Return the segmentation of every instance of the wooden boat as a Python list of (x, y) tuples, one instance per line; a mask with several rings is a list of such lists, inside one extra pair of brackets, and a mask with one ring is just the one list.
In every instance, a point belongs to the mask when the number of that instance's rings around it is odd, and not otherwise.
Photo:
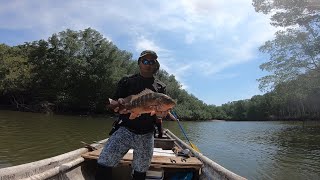
[[(214, 179), (243, 180), (244, 178), (230, 171), (209, 159), (202, 154), (192, 149), (191, 147), (176, 136), (169, 130), (164, 130), (164, 138), (159, 139), (155, 137), (155, 146), (154, 153), (149, 171), (147, 173), (147, 178), (154, 179), (169, 179), (179, 175), (191, 175), (193, 179), (209, 180)], [(0, 169), (0, 180), (34, 179), (65, 180), (81, 180), (94, 179), (96, 165), (96, 161), (103, 145), (108, 140), (106, 139), (90, 145), (64, 154), (38, 161), (11, 167), (4, 168)], [(112, 170), (116, 180), (117, 179), (130, 179), (131, 173), (132, 171), (130, 167), (132, 160), (132, 153), (129, 151), (123, 158), (118, 166)]]

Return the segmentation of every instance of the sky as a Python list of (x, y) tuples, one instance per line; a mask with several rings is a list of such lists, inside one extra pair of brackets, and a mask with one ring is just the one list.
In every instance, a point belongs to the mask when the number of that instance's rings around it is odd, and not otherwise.
[(142, 50), (149, 49), (156, 51), (158, 55), (161, 68), (174, 75), (188, 93), (192, 94), (207, 104), (218, 106), (225, 103), (239, 100), (248, 99), (255, 95), (264, 94), (258, 89), (259, 82), (256, 80), (268, 74), (259, 69), (259, 65), (268, 61), (268, 55), (260, 53), (258, 48), (268, 40), (273, 40), (276, 29), (270, 25), (269, 17), (255, 11), (251, 0), (230, 0), (226, 1), (216, 0), (163, 0), (159, 1), (151, 0), (92, 0), (88, 1), (82, 0), (30, 0), (26, 1), (20, 0), (0, 0), (0, 42), (12, 46), (42, 39), (46, 40), (53, 34), (69, 29), (78, 31), (90, 28), (97, 30), (106, 38), (114, 43), (119, 49), (128, 51), (133, 54), (133, 59), (137, 59)]

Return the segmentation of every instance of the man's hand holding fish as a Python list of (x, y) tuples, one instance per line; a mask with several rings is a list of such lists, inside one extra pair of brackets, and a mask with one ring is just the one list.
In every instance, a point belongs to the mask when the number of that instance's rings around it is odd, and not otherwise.
[(136, 95), (132, 95), (125, 98), (119, 98), (117, 101), (112, 99), (109, 99), (109, 103), (108, 107), (121, 114), (126, 114), (131, 113), (129, 119), (134, 119), (142, 114), (146, 113), (150, 113), (152, 117), (155, 113), (158, 117), (163, 117), (167, 115), (170, 109), (172, 109), (176, 104), (176, 103), (172, 98), (167, 95), (161, 93), (153, 92), (153, 91), (149, 89), (145, 89), (145, 90)]
[[(114, 112), (118, 112), (120, 114), (126, 114), (130, 113), (130, 110), (124, 109), (126, 108), (121, 109), (120, 109), (119, 104), (120, 105), (124, 106), (125, 104), (125, 102), (123, 98), (120, 98), (116, 101), (118, 102), (118, 106), (114, 109)], [(120, 110), (119, 112), (119, 108)]]

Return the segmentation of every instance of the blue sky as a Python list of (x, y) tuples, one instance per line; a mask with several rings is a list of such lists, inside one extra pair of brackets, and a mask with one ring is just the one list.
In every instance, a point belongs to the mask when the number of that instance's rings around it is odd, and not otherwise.
[(159, 1), (149, 0), (140, 1), (136, 0), (93, 0), (89, 1), (79, 0), (57, 0), (53, 1), (43, 0), (30, 0), (26, 1), (16, 0), (0, 0), (0, 42), (10, 46), (41, 39), (46, 39), (54, 33), (58, 33), (67, 29), (80, 30), (90, 27), (100, 32), (106, 38), (110, 40), (121, 49), (132, 52), (135, 60), (143, 49), (154, 49), (158, 54), (161, 68), (166, 70), (169, 74), (173, 74), (187, 91), (208, 104), (220, 105), (232, 101), (251, 98), (253, 95), (264, 94), (259, 91), (257, 79), (267, 74), (259, 69), (259, 65), (268, 60), (268, 56), (260, 53), (258, 49), (264, 42), (273, 38), (276, 29), (270, 25), (269, 17), (255, 12), (251, 0), (231, 0), (227, 1), (215, 0), (163, 0)]

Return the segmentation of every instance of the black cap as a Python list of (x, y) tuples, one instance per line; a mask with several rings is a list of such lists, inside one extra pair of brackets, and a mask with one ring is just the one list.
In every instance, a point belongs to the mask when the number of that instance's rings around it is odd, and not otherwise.
[(140, 58), (149, 54), (152, 55), (156, 60), (158, 57), (157, 55), (154, 51), (150, 50), (145, 50), (143, 51), (142, 51), (139, 58)]

